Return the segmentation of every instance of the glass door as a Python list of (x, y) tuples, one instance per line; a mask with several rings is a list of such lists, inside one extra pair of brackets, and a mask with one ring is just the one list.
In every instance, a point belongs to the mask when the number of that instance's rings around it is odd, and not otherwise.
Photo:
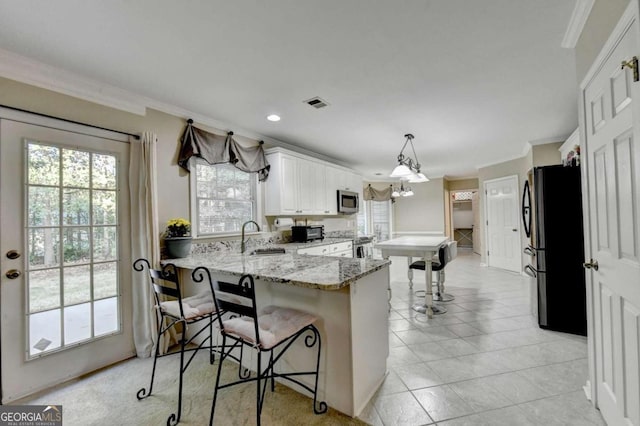
[(0, 263), (2, 270), (0, 292), (1, 326), (2, 403), (6, 403), (134, 355), (131, 321), (130, 242), (122, 237), (130, 235), (128, 215), (129, 209), (127, 172), (129, 144), (121, 141), (50, 128), (58, 123), (51, 119), (42, 125), (24, 124), (33, 117), (27, 114), (13, 113), (17, 119), (0, 119)]

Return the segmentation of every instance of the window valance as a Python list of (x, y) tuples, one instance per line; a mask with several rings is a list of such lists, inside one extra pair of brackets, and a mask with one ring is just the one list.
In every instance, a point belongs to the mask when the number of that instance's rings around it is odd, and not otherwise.
[(385, 201), (392, 200), (392, 187), (390, 186), (384, 189), (379, 189), (373, 188), (370, 183), (368, 186), (364, 188), (364, 192), (363, 197), (365, 201)]
[(189, 171), (189, 159), (193, 156), (200, 157), (210, 164), (230, 163), (240, 170), (253, 173), (258, 173), (259, 181), (265, 181), (268, 177), (270, 166), (266, 159), (261, 140), (257, 146), (246, 147), (239, 144), (233, 137), (233, 132), (229, 132), (226, 136), (213, 134), (193, 126), (193, 120), (189, 119), (186, 128), (182, 137), (178, 163), (185, 170)]

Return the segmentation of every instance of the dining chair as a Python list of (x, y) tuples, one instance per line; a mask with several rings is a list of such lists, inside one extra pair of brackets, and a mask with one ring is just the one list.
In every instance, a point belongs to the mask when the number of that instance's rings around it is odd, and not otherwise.
[[(160, 270), (152, 269), (147, 259), (141, 258), (134, 261), (133, 268), (140, 273), (146, 269), (148, 272), (155, 299), (155, 307), (157, 331), (151, 380), (148, 390), (143, 387), (136, 394), (138, 401), (149, 397), (152, 393), (158, 358), (170, 355), (180, 354), (180, 361), (177, 411), (169, 416), (167, 420), (167, 425), (172, 426), (180, 422), (182, 407), (183, 376), (199, 349), (209, 349), (209, 363), (214, 365), (216, 347), (213, 343), (213, 324), (219, 316), (211, 292), (209, 288), (193, 296), (183, 298), (183, 291), (180, 284), (179, 276), (176, 266), (170, 263), (164, 264)], [(171, 329), (175, 329), (179, 337), (179, 349), (173, 350), (163, 354), (160, 353), (161, 339), (163, 335), (168, 338)], [(187, 338), (187, 331), (189, 327), (196, 324), (201, 327)], [(196, 339), (204, 333), (207, 333), (198, 344)], [(185, 363), (185, 352), (191, 352), (190, 356)], [(175, 328), (181, 324), (181, 331)]]
[[(207, 279), (210, 284), (217, 310), (230, 315), (216, 317), (222, 337), (222, 349), (219, 359), (209, 425), (213, 425), (217, 398), (220, 390), (239, 384), (256, 381), (256, 393), (257, 425), (261, 425), (261, 414), (267, 386), (274, 392), (276, 379), (286, 380), (301, 387), (313, 395), (313, 413), (320, 414), (327, 412), (327, 404), (323, 401), (318, 401), (318, 384), (321, 349), (321, 336), (314, 324), (318, 318), (314, 315), (296, 309), (274, 306), (268, 306), (258, 311), (256, 304), (256, 298), (254, 278), (250, 275), (243, 275), (237, 283), (231, 283), (213, 280), (208, 269), (200, 266), (192, 272), (193, 281), (200, 282)], [(276, 371), (276, 365), (286, 352), (297, 340), (303, 337), (302, 342), (309, 349), (317, 347), (315, 355), (315, 370), (283, 372)], [(221, 385), (221, 373), (226, 358), (239, 359), (231, 353), (236, 349), (245, 347), (257, 352), (255, 374), (238, 375), (238, 379)], [(313, 387), (297, 378), (301, 376), (309, 376), (313, 381)], [(267, 359), (263, 368), (263, 354)]]

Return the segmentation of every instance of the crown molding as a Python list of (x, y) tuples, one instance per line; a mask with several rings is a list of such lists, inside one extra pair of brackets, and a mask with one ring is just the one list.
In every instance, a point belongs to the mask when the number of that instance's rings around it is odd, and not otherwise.
[(145, 116), (147, 108), (152, 109), (187, 120), (192, 118), (196, 123), (226, 131), (233, 130), (236, 135), (256, 140), (262, 140), (268, 145), (281, 147), (327, 161), (346, 166), (344, 162), (279, 140), (262, 135), (251, 130), (176, 106), (91, 79), (78, 74), (31, 59), (0, 48), (0, 76), (26, 84), (63, 94), (108, 107), (138, 115)]
[(23, 83), (64, 94), (70, 96), (120, 110), (139, 115), (145, 115), (146, 108), (140, 97), (117, 87), (95, 81), (86, 77), (24, 57), (0, 48), (0, 76)]
[(572, 149), (574, 145), (580, 145), (580, 143), (579, 128), (576, 128), (576, 129), (566, 140), (560, 147), (558, 150), (561, 152)]
[(571, 49), (575, 48), (594, 4), (596, 0), (576, 0), (576, 3), (562, 42), (560, 47)]

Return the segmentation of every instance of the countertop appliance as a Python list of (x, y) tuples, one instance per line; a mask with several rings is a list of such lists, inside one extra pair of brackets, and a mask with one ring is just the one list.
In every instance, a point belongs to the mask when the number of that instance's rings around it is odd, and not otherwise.
[(337, 190), (337, 207), (338, 213), (347, 214), (351, 214), (358, 213), (359, 203), (359, 197), (358, 193), (344, 190)]
[(325, 238), (324, 233), (324, 225), (311, 225), (307, 226), (291, 226), (292, 236), (292, 242), (306, 242), (316, 240), (322, 240)]
[(537, 279), (538, 299), (538, 320), (541, 328), (586, 336), (586, 300), (585, 275), (583, 267), (584, 251), (581, 182), (580, 167), (546, 166), (534, 168), (535, 247), (526, 248), (525, 253), (530, 254), (536, 266), (530, 264), (525, 267), (525, 272)]

